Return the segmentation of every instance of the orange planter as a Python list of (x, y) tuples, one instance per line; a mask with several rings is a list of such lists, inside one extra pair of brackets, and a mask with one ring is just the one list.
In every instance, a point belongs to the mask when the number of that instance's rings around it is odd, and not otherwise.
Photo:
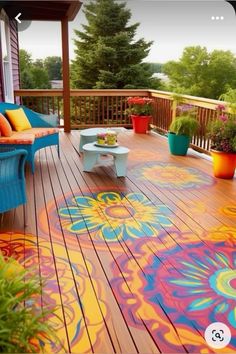
[(228, 179), (232, 179), (234, 176), (234, 174), (236, 166), (236, 153), (230, 153), (222, 152), (214, 150), (211, 150), (211, 154), (213, 158), (213, 166), (214, 176), (219, 178)]
[(146, 134), (147, 130), (148, 131), (150, 119), (151, 119), (151, 116), (145, 116), (131, 115), (132, 122), (134, 131), (135, 133)]

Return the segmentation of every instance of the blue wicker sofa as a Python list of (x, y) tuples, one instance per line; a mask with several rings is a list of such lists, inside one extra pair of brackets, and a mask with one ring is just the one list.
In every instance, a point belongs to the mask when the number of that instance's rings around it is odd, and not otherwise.
[(18, 105), (10, 103), (0, 102), (0, 113), (7, 117), (5, 113), (6, 110), (12, 110), (22, 108), (24, 111), (32, 127), (33, 128), (22, 131), (16, 132), (14, 130), (12, 136), (8, 137), (0, 136), (0, 147), (12, 147), (16, 149), (24, 149), (28, 151), (27, 160), (31, 166), (32, 174), (35, 171), (34, 158), (35, 153), (40, 149), (49, 146), (56, 145), (58, 150), (58, 157), (59, 155), (59, 130), (57, 127), (58, 123), (56, 117), (51, 115), (47, 116), (33, 111), (23, 106)]

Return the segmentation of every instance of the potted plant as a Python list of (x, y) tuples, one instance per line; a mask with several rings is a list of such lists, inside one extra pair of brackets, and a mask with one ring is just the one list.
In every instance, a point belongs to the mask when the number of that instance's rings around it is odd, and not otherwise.
[(153, 99), (152, 99), (145, 97), (129, 97), (127, 100), (129, 107), (125, 112), (131, 116), (134, 132), (137, 133), (145, 134), (148, 130), (149, 125), (151, 117), (153, 106)]
[(226, 105), (221, 104), (216, 106), (217, 118), (211, 121), (208, 126), (208, 136), (211, 141), (211, 154), (213, 158), (213, 166), (214, 176), (220, 178), (228, 179), (232, 179), (234, 176), (236, 164), (236, 117), (234, 113), (234, 109), (231, 109), (230, 113), (226, 114)]
[(49, 322), (49, 318), (56, 309), (41, 309), (37, 301), (41, 296), (41, 291), (40, 280), (32, 274), (32, 270), (27, 270), (13, 258), (4, 258), (0, 252), (0, 340), (0, 352), (9, 353), (15, 353), (38, 352), (43, 350), (43, 343), (52, 341), (56, 344), (58, 340), (52, 326)]
[(199, 124), (195, 117), (196, 117), (196, 108), (191, 105), (187, 104), (183, 104), (177, 107), (177, 118), (174, 119), (169, 127), (168, 138), (169, 147), (171, 154), (184, 156), (187, 152), (192, 136), (196, 133), (199, 126)]

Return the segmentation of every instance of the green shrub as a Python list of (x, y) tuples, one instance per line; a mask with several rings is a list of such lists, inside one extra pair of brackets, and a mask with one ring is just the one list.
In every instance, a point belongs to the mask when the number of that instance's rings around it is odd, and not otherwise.
[(26, 270), (15, 260), (12, 258), (5, 259), (0, 252), (0, 352), (7, 353), (14, 353), (37, 352), (44, 350), (39, 344), (49, 340), (58, 341), (48, 317), (54, 313), (55, 309), (41, 309), (37, 302), (40, 297), (41, 292), (40, 279), (32, 274), (32, 270)]

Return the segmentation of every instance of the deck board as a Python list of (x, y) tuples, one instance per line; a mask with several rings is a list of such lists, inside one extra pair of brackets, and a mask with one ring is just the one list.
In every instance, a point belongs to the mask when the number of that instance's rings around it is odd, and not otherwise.
[[(22, 207), (4, 214), (0, 228), (0, 248), (8, 248), (10, 253), (28, 266), (27, 259), (33, 255), (31, 262), (36, 265), (36, 271), (47, 279), (42, 292), (41, 307), (48, 303), (58, 304), (57, 314), (60, 319), (54, 318), (61, 344), (49, 349), (55, 352), (90, 353), (129, 353), (210, 352), (214, 351), (204, 341), (204, 330), (213, 318), (230, 326), (233, 338), (228, 347), (231, 352), (236, 348), (235, 328), (232, 324), (234, 320), (232, 315), (236, 297), (235, 245), (236, 241), (236, 180), (220, 180), (212, 177), (212, 163), (190, 150), (187, 157), (170, 156), (165, 137), (152, 134), (144, 135), (126, 131), (119, 134), (119, 143), (130, 148), (127, 177), (117, 178), (112, 160), (104, 160), (104, 165), (96, 166), (91, 173), (83, 172), (83, 157), (79, 155), (79, 131), (68, 133), (60, 132), (61, 159), (54, 147), (43, 148), (36, 156), (36, 170), (34, 175), (26, 167), (28, 224), (24, 228)], [(221, 272), (227, 274), (228, 284), (213, 276)], [(210, 304), (201, 307), (201, 299)], [(78, 204), (72, 201), (78, 196)], [(214, 312), (218, 305), (218, 312)]]

